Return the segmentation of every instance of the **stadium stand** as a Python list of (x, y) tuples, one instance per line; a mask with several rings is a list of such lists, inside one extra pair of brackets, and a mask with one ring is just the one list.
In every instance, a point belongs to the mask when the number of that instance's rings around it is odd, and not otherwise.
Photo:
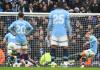
[[(57, 7), (57, 2), (60, 1), (60, 0), (0, 0), (0, 12), (21, 12), (19, 11), (26, 12), (49, 12)], [(78, 13), (76, 12), (84, 13), (88, 12), (99, 13), (100, 11), (99, 7), (100, 9), (100, 0), (61, 0), (64, 4), (63, 3), (63, 7), (67, 10), (71, 11), (69, 12), (73, 12)]]

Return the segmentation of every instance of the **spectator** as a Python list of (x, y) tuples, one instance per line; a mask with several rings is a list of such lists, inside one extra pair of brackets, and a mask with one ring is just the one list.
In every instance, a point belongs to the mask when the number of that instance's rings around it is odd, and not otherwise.
[(18, 5), (14, 3), (12, 3), (12, 10), (13, 12), (17, 12), (18, 10)]
[(89, 24), (93, 24), (93, 25), (97, 24), (97, 17), (95, 16), (88, 16), (87, 23)]
[[(3, 7), (7, 4), (9, 4), (10, 7), (6, 10), (6, 12), (11, 12), (9, 11), (13, 12), (11, 11), (16, 12), (21, 12), (19, 11), (26, 12), (49, 12), (57, 7), (57, 5), (58, 1), (61, 1), (59, 0), (7, 0), (3, 1), (0, 1), (0, 9), (1, 13), (3, 9), (4, 12), (6, 8), (7, 7)], [(100, 9), (100, 4), (99, 0), (62, 0), (63, 4), (64, 2), (63, 6), (65, 9), (66, 10), (70, 10), (68, 11), (73, 12), (74, 9), (75, 11), (75, 13), (79, 13), (79, 9), (81, 13), (91, 12), (96, 13), (94, 12), (99, 13), (100, 12), (99, 7)]]
[(63, 4), (65, 10), (69, 10), (69, 7), (66, 2)]
[[(4, 23), (0, 17), (0, 34), (3, 38), (4, 34), (3, 30), (4, 28)], [(1, 39), (2, 41), (2, 38)]]
[(28, 12), (33, 12), (34, 10), (33, 5), (34, 4), (30, 3), (28, 9), (27, 13)]
[(0, 4), (0, 12), (3, 12), (3, 6), (1, 1)]
[(37, 27), (37, 23), (35, 19), (34, 18), (30, 18), (29, 21), (29, 22), (32, 26), (34, 28), (33, 32), (35, 32)]
[(53, 9), (53, 1), (49, 1), (48, 8), (49, 13), (52, 9), (53, 11), (52, 7)]
[(82, 13), (86, 13), (86, 9), (82, 6), (80, 9), (81, 14)]
[(3, 12), (3, 10), (1, 6), (0, 7), (0, 12)]
[(74, 9), (74, 13), (79, 13), (80, 11), (79, 7), (75, 7)]
[(43, 11), (43, 7), (42, 3), (40, 3), (38, 9), (39, 12), (42, 12)]
[(100, 8), (98, 2), (97, 4), (97, 0), (94, 0), (92, 4), (90, 6), (90, 10), (94, 13), (98, 13)]
[(47, 5), (43, 6), (43, 11), (41, 12), (48, 12)]
[(87, 31), (88, 30), (92, 29), (92, 24), (91, 26), (89, 23)]
[(40, 44), (39, 42), (40, 50), (40, 55), (42, 56), (44, 53), (44, 45), (43, 47), (44, 39), (44, 34), (43, 27), (41, 25), (39, 28), (39, 40)]
[(81, 4), (80, 0), (75, 0), (74, 8), (75, 7), (80, 7), (81, 5)]
[(25, 1), (21, 0), (19, 2), (19, 10), (17, 11), (22, 12), (27, 12), (27, 10), (28, 6), (27, 1), (23, 0)]
[(52, 10), (56, 9), (57, 8), (57, 4), (56, 2), (53, 6)]
[(4, 12), (12, 12), (11, 5), (12, 4), (8, 3), (5, 5), (5, 9)]

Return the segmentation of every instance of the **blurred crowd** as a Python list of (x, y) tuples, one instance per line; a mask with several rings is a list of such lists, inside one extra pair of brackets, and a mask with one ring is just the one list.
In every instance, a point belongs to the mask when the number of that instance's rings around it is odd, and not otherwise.
[(82, 13), (86, 13), (90, 12), (95, 13), (99, 13), (100, 11), (100, 0), (0, 0), (0, 12), (21, 12), (19, 11), (26, 12), (49, 12), (57, 7), (57, 3), (58, 1), (62, 1), (63, 2), (63, 6), (62, 7), (70, 12), (79, 13), (79, 12)]

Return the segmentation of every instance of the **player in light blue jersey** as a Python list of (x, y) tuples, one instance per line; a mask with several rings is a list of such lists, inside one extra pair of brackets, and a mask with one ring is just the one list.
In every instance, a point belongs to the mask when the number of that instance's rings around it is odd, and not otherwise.
[(7, 33), (4, 38), (3, 41), (3, 43), (7, 45), (7, 54), (10, 55), (12, 54), (12, 50), (16, 48), (16, 43), (15, 36), (10, 33)]
[[(26, 36), (30, 34), (32, 32), (33, 28), (30, 24), (30, 23), (24, 20), (24, 15), (21, 11), (18, 15), (18, 20), (14, 21), (8, 28), (8, 29), (11, 33), (15, 35), (16, 43), (17, 45), (18, 55), (17, 55), (19, 59), (19, 55), (20, 56), (24, 56), (23, 55), (26, 57), (27, 57), (27, 58), (25, 58), (24, 57), (20, 59), (28, 59), (27, 49), (28, 49), (27, 43), (28, 45), (27, 37)], [(24, 53), (21, 53), (21, 55), (20, 54), (20, 52), (22, 52)]]
[(98, 42), (96, 37), (93, 35), (92, 34), (91, 30), (88, 30), (85, 35), (85, 37), (88, 41), (84, 44), (90, 44), (90, 48), (86, 50), (85, 50), (80, 54), (78, 58), (82, 58), (82, 62), (81, 67), (83, 68), (85, 65), (85, 60), (86, 62), (88, 58), (92, 57), (92, 58), (96, 55), (98, 46)]
[(24, 20), (23, 21), (24, 15), (23, 13), (19, 13), (18, 15), (19, 19), (15, 21), (10, 25), (8, 29), (11, 33), (16, 35), (16, 38), (17, 44), (24, 46), (28, 44), (27, 43), (26, 35), (28, 35), (32, 32), (33, 28), (30, 24), (30, 23)]
[(54, 62), (54, 60), (56, 57), (56, 47), (59, 46), (63, 47), (63, 55), (64, 65), (66, 65), (67, 67), (68, 63), (68, 41), (70, 37), (71, 39), (72, 28), (71, 27), (70, 20), (70, 16), (69, 12), (61, 8), (62, 6), (62, 2), (58, 2), (58, 8), (50, 12), (49, 18), (48, 31), (47, 30), (48, 34), (48, 39), (50, 37), (51, 50), (52, 62)]
[(8, 64), (12, 65), (14, 62), (14, 60), (17, 58), (13, 58), (16, 56), (16, 43), (15, 36), (13, 34), (9, 33), (7, 33), (4, 38), (3, 41), (4, 44), (6, 44), (7, 54), (7, 58)]

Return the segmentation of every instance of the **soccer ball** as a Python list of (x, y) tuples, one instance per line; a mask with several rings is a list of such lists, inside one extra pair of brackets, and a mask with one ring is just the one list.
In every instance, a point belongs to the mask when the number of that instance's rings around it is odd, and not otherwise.
[(33, 65), (29, 60), (27, 64), (25, 64), (25, 67), (31, 67)]

